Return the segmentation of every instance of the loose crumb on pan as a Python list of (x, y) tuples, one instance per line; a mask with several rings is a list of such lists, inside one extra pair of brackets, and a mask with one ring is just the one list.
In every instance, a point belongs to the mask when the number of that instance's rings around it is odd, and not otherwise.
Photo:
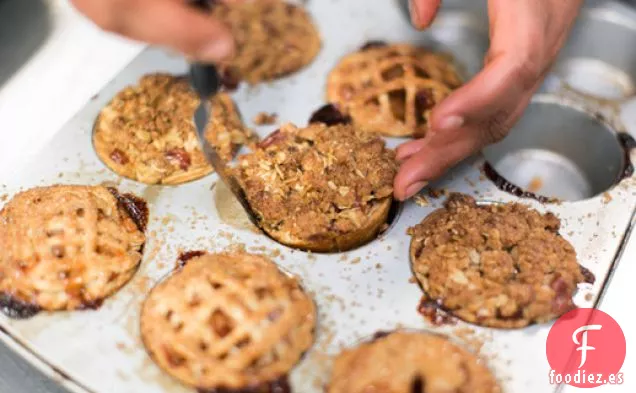
[(275, 113), (260, 112), (254, 117), (253, 122), (257, 125), (271, 125), (275, 124), (278, 120), (278, 115)]
[(413, 198), (415, 203), (419, 206), (424, 207), (428, 206), (430, 204), (428, 200), (425, 196), (417, 194), (414, 198)]
[(438, 308), (471, 323), (500, 328), (518, 328), (534, 323), (546, 322), (556, 318), (574, 307), (572, 298), (578, 284), (593, 280), (593, 276), (578, 264), (574, 247), (558, 234), (560, 220), (551, 213), (542, 214), (519, 203), (480, 205), (470, 196), (453, 193), (445, 203), (445, 207), (430, 214), (418, 225), (408, 230), (412, 238), (410, 254), (413, 270), (429, 301)]

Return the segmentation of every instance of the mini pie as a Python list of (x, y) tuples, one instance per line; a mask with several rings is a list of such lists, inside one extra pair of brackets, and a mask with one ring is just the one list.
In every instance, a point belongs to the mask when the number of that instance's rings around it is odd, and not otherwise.
[(250, 85), (279, 78), (297, 71), (311, 63), (321, 49), (321, 40), (319, 33), (310, 16), (303, 7), (290, 4), (280, 0), (261, 0), (255, 1), (226, 3), (216, 2), (212, 10), (212, 16), (225, 23), (232, 33), (236, 44), (236, 51), (234, 57), (223, 65), (227, 87), (232, 87), (241, 80), (246, 80)]
[(313, 343), (316, 313), (314, 304), (295, 279), (280, 272), (274, 263), (261, 256), (237, 253), (233, 254), (206, 254), (189, 259), (184, 267), (156, 286), (143, 305), (141, 317), (141, 333), (144, 344), (151, 357), (163, 370), (183, 383), (200, 390), (223, 391), (245, 391), (258, 388), (277, 380), (289, 372)]
[(343, 351), (335, 360), (327, 393), (442, 393), (455, 392), (478, 393), (501, 393), (500, 389), (495, 378), (488, 369), (476, 356), (452, 343), (442, 336), (422, 333), (395, 332), (390, 334), (380, 336), (370, 342), (362, 344), (355, 348)]
[[(153, 74), (142, 77), (138, 85), (128, 87), (119, 93), (101, 112), (95, 124), (93, 139), (96, 152), (100, 158), (107, 166), (120, 175), (148, 184), (179, 184), (200, 178), (212, 172), (200, 148), (192, 118), (199, 101), (196, 95), (190, 88), (187, 79), (166, 74)], [(221, 93), (212, 98), (212, 115), (206, 134), (208, 141), (217, 148), (222, 158), (230, 160), (239, 147), (250, 140), (251, 133), (242, 123), (234, 103), (228, 95)]]
[(147, 219), (144, 204), (130, 195), (120, 195), (115, 190), (99, 186), (73, 186), (69, 185), (34, 188), (16, 195), (0, 210), (0, 294), (18, 304), (26, 304), (42, 310), (69, 310), (96, 307), (104, 299), (122, 287), (133, 275), (140, 264), (145, 237), (143, 231)]
[(320, 252), (345, 251), (365, 243), (375, 237), (386, 224), (392, 201), (393, 181), (397, 168), (394, 152), (386, 148), (381, 138), (359, 131), (351, 125), (326, 126), (320, 122), (301, 129), (287, 124), (262, 142), (257, 150), (250, 154), (240, 157), (236, 175), (246, 192), (249, 202), (261, 217), (264, 230), (279, 242), (292, 247)]
[(583, 268), (578, 264), (574, 248), (558, 234), (560, 222), (552, 213), (542, 214), (523, 205), (511, 203), (505, 204), (477, 205), (472, 197), (453, 193), (446, 202), (445, 207), (434, 212), (408, 231), (412, 238), (410, 249), (412, 268), (428, 299), (439, 304), (440, 308), (470, 323), (497, 328), (519, 328), (534, 323), (543, 323), (554, 319), (574, 308), (572, 299), (578, 284), (586, 281)]
[(440, 54), (407, 44), (388, 44), (376, 43), (344, 57), (328, 76), (327, 89), (327, 100), (352, 117), (356, 125), (367, 131), (395, 137), (422, 136), (427, 132), (432, 109), (462, 83), (450, 59)]

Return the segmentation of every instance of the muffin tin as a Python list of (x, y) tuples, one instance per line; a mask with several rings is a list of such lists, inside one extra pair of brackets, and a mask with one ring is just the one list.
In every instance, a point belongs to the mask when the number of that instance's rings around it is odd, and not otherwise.
[[(443, 203), (444, 198), (424, 192), (418, 202), (407, 201), (391, 227), (379, 239), (350, 252), (339, 254), (312, 254), (286, 248), (255, 232), (215, 175), (175, 187), (145, 185), (116, 176), (101, 163), (90, 144), (93, 123), (101, 108), (122, 88), (137, 81), (143, 74), (159, 71), (185, 73), (188, 66), (182, 58), (157, 49), (148, 49), (132, 62), (72, 119), (24, 171), (9, 173), (0, 186), (0, 195), (12, 196), (17, 191), (38, 185), (63, 184), (114, 184), (123, 192), (133, 192), (147, 200), (150, 211), (147, 242), (142, 266), (131, 282), (96, 311), (40, 314), (29, 320), (16, 320), (0, 315), (0, 337), (30, 362), (76, 393), (190, 392), (161, 372), (144, 351), (138, 331), (141, 304), (154, 284), (173, 270), (180, 252), (191, 250), (223, 251), (231, 247), (268, 255), (283, 269), (299, 276), (317, 303), (319, 314), (316, 344), (290, 376), (296, 393), (320, 393), (328, 375), (331, 356), (376, 332), (404, 328), (425, 330), (447, 334), (470, 348), (477, 348), (507, 392), (550, 392), (558, 387), (549, 384), (544, 345), (551, 323), (515, 330), (488, 329), (464, 323), (436, 326), (416, 312), (422, 292), (412, 279), (406, 231)], [(600, 50), (595, 36), (630, 28), (636, 17), (615, 3), (584, 11), (579, 23), (590, 24), (576, 29), (555, 69), (521, 122), (508, 139), (463, 162), (430, 188), (471, 194), (482, 202), (522, 201), (542, 212), (553, 211), (562, 221), (561, 234), (575, 246), (580, 263), (597, 276), (594, 285), (581, 286), (575, 301), (581, 307), (596, 306), (620, 255), (635, 212), (636, 188), (629, 166), (631, 152), (626, 130), (619, 120), (619, 103), (632, 95), (629, 55), (631, 49)], [(482, 12), (471, 2), (448, 1), (436, 24), (426, 33), (415, 32), (404, 20), (404, 3), (381, 0), (345, 0), (328, 2), (314, 1), (307, 4), (321, 31), (325, 47), (309, 68), (280, 81), (252, 88), (242, 86), (233, 96), (248, 125), (258, 112), (278, 113), (280, 120), (305, 125), (312, 112), (324, 104), (325, 77), (341, 56), (355, 50), (369, 40), (403, 41), (432, 45), (454, 53), (467, 76), (477, 73), (488, 45), (487, 23)], [(581, 58), (620, 69), (620, 95), (594, 84), (580, 85), (572, 80), (587, 82), (593, 78), (573, 78), (576, 73), (585, 73), (590, 68), (576, 66)], [(564, 197), (563, 202), (544, 204), (497, 178), (498, 186), (482, 173), (485, 156), (495, 170), (533, 189), (537, 195)], [(273, 126), (254, 127), (262, 137), (278, 127)], [(398, 146), (402, 139), (387, 139), (390, 146)]]

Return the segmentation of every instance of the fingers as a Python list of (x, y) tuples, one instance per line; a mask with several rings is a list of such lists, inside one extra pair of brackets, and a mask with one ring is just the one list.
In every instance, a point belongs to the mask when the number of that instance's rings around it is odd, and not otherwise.
[(540, 85), (542, 78), (522, 74), (514, 59), (505, 55), (495, 56), (482, 72), (466, 85), (455, 92), (436, 108), (431, 119), (431, 128), (425, 138), (405, 143), (397, 148), (397, 158), (403, 162), (394, 182), (395, 197), (400, 200), (407, 200), (420, 191), (428, 182), (437, 178), (467, 157), (479, 152), (485, 145), (495, 142), (504, 137), (524, 111), (534, 92)]
[(492, 117), (473, 123), (468, 123), (460, 127), (440, 132), (431, 133), (423, 139), (408, 142), (398, 148), (397, 159), (403, 161), (394, 182), (394, 194), (396, 198), (403, 201), (410, 198), (427, 185), (429, 181), (437, 178), (444, 174), (447, 170), (456, 165), (466, 158), (478, 152), (491, 141), (484, 137), (484, 130), (493, 127), (490, 123), (495, 123), (497, 128), (505, 134), (521, 116), (531, 99), (535, 90), (540, 85), (540, 81), (535, 87), (523, 93), (508, 111), (504, 110)]
[(84, 0), (72, 0), (76, 7), (101, 27), (106, 30), (126, 36), (133, 39), (171, 48), (202, 61), (217, 62), (232, 55), (234, 47), (233, 39), (230, 33), (222, 24), (190, 6), (186, 2), (170, 0), (116, 0), (106, 1)]
[(426, 140), (424, 139), (411, 140), (413, 141), (406, 142), (397, 147), (396, 152), (396, 160), (399, 162), (404, 161), (413, 155), (421, 150), (426, 144)]
[(428, 27), (433, 21), (438, 11), (441, 4), (441, 0), (409, 0), (409, 9), (413, 26), (418, 29), (423, 29)]
[(474, 151), (478, 150), (480, 143), (477, 136), (469, 130), (458, 129), (453, 133), (444, 134), (444, 140), (446, 144), (432, 138), (421, 139), (420, 149), (405, 160), (402, 164), (394, 181), (394, 196), (399, 200), (403, 201), (410, 198), (427, 185), (429, 181), (438, 178), (451, 166), (468, 156)]
[(434, 132), (441, 132), (454, 128), (460, 123), (473, 124), (480, 123), (487, 127), (483, 132), (485, 138), (492, 142), (499, 140), (505, 135), (506, 131), (502, 126), (501, 117), (507, 118), (516, 107), (521, 96), (534, 87), (541, 76), (539, 72), (522, 65), (512, 56), (505, 54), (494, 58), (483, 71), (467, 84), (456, 91), (439, 105), (432, 115), (431, 121)]

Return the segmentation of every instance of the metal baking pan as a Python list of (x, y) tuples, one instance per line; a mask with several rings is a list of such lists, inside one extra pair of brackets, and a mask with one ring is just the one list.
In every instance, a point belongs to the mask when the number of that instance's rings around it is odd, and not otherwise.
[[(296, 393), (320, 393), (329, 373), (330, 356), (376, 332), (400, 328), (421, 329), (445, 333), (474, 349), (486, 360), (507, 392), (527, 393), (555, 391), (547, 379), (549, 368), (544, 349), (550, 323), (510, 331), (477, 327), (459, 321), (456, 325), (434, 326), (416, 311), (422, 292), (412, 281), (406, 230), (442, 204), (445, 198), (427, 197), (427, 207), (408, 201), (393, 226), (376, 241), (344, 254), (319, 255), (288, 249), (250, 230), (214, 174), (177, 187), (145, 185), (118, 177), (102, 164), (92, 149), (91, 130), (97, 114), (121, 88), (136, 82), (143, 74), (159, 71), (186, 73), (185, 60), (157, 49), (147, 49), (91, 100), (51, 141), (28, 168), (18, 173), (4, 169), (0, 193), (9, 197), (19, 190), (38, 185), (65, 184), (115, 184), (123, 191), (135, 193), (149, 202), (150, 218), (146, 250), (141, 268), (130, 283), (97, 310), (66, 313), (40, 314), (29, 320), (12, 320), (0, 314), (0, 337), (31, 363), (76, 393), (179, 393), (192, 391), (162, 373), (146, 354), (139, 338), (139, 314), (142, 301), (154, 284), (172, 270), (180, 251), (198, 249), (221, 251), (233, 246), (268, 255), (282, 268), (301, 277), (305, 288), (313, 295), (320, 312), (317, 343), (290, 376)], [(468, 193), (483, 202), (523, 201), (541, 211), (554, 211), (562, 220), (561, 234), (574, 245), (580, 262), (596, 276), (595, 284), (581, 287), (575, 302), (582, 307), (594, 307), (618, 258), (635, 210), (636, 192), (633, 174), (620, 175), (631, 155), (625, 152), (617, 132), (624, 130), (617, 117), (604, 112), (597, 102), (581, 94), (565, 94), (558, 89), (536, 97), (529, 111), (509, 139), (464, 162), (431, 187), (435, 189)], [(325, 76), (340, 58), (372, 39), (414, 42), (438, 47), (454, 53), (468, 75), (478, 71), (488, 44), (486, 21), (470, 8), (455, 4), (442, 10), (439, 21), (426, 33), (418, 33), (405, 22), (403, 10), (396, 2), (381, 0), (350, 0), (337, 2), (312, 1), (307, 6), (319, 25), (325, 46), (312, 66), (284, 80), (253, 88), (244, 86), (233, 95), (247, 123), (259, 112), (276, 112), (281, 120), (305, 125), (312, 112), (324, 104)], [(504, 192), (481, 172), (486, 156), (492, 167), (519, 182), (541, 175), (522, 165), (526, 158), (545, 166), (547, 172), (556, 179), (541, 179), (545, 189), (531, 187), (534, 191), (568, 199), (559, 203), (541, 203), (512, 188)], [(601, 146), (607, 156), (597, 160), (591, 152)], [(277, 125), (254, 128), (264, 137)], [(566, 150), (573, 145), (585, 146), (587, 154)], [(388, 139), (389, 146), (395, 146), (403, 140)], [(581, 132), (572, 141), (574, 128)]]

